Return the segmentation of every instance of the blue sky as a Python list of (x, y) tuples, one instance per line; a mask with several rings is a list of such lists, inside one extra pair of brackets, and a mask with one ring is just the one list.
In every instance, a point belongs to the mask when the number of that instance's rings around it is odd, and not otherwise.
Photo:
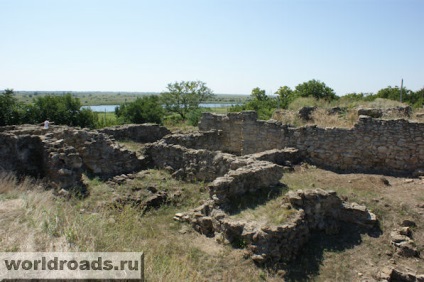
[(339, 96), (353, 92), (376, 92), (383, 87), (400, 85), (402, 77), (406, 88), (416, 91), (424, 87), (424, 1), (420, 0), (210, 0), (31, 0), (0, 0), (0, 89), (12, 88), (16, 90), (125, 91), (160, 92), (165, 90), (168, 83), (183, 80), (202, 80), (217, 94), (249, 94), (256, 86), (270, 93), (285, 85), (292, 87), (312, 79), (317, 79), (334, 89)]

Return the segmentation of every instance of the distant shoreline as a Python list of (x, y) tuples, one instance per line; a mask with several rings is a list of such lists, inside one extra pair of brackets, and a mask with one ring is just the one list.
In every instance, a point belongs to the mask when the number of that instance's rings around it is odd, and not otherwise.
[[(90, 109), (94, 112), (114, 112), (116, 107), (120, 106), (118, 105), (88, 105), (80, 107), (82, 108), (86, 108)], [(239, 105), (239, 103), (202, 103), (198, 105), (203, 108), (221, 108), (230, 107), (235, 105)]]
[[(161, 93), (145, 92), (110, 92), (96, 91), (88, 92), (58, 91), (15, 91), (15, 94), (19, 101), (29, 104), (33, 102), (33, 99), (48, 95), (61, 95), (70, 94), (80, 100), (82, 106), (92, 106), (105, 105), (116, 106), (128, 102), (132, 102), (141, 97), (148, 95), (158, 95)], [(249, 99), (250, 95), (238, 94), (217, 94), (212, 98), (204, 103), (217, 104), (241, 104), (245, 102)]]

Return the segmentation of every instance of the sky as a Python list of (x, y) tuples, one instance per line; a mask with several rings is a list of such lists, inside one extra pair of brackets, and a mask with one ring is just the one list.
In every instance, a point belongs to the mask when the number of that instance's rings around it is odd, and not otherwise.
[(169, 83), (194, 80), (204, 81), (215, 94), (250, 94), (253, 88), (258, 87), (270, 94), (287, 85), (293, 89), (299, 84), (314, 79), (324, 82), (340, 96), (354, 92), (374, 93), (388, 86), (399, 86), (403, 78), (405, 88), (415, 91), (424, 88), (424, 1), (420, 0), (148, 0), (0, 0), (0, 90), (11, 88), (18, 91), (96, 91), (163, 92)]

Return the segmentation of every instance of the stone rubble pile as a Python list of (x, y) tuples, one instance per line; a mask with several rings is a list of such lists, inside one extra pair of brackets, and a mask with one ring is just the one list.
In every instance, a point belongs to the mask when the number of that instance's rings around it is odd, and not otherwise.
[(394, 248), (397, 255), (404, 257), (420, 257), (420, 253), (418, 250), (414, 240), (413, 239), (413, 232), (411, 228), (416, 226), (415, 222), (408, 220), (404, 220), (399, 227), (394, 229), (390, 234), (391, 244)]
[(385, 282), (424, 282), (424, 275), (417, 275), (417, 274), (407, 270), (403, 270), (393, 267), (384, 267), (379, 273), (377, 279), (378, 277), (378, 281)]

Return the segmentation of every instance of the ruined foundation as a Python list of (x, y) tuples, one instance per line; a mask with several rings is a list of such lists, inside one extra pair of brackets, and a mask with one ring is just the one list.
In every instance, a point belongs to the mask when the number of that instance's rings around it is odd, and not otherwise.
[[(273, 149), (281, 149), (290, 147), (298, 149), (305, 160), (320, 167), (343, 172), (354, 172), (375, 173), (393, 175), (411, 175), (416, 172), (424, 169), (424, 123), (411, 122), (403, 119), (391, 120), (374, 119), (367, 116), (360, 116), (357, 124), (352, 129), (330, 128), (322, 128), (315, 126), (294, 127), (274, 121), (265, 121), (257, 120), (257, 113), (250, 111), (239, 113), (230, 113), (226, 115), (220, 115), (208, 113), (203, 114), (198, 130), (208, 132), (209, 136), (216, 138), (210, 144), (220, 144), (219, 150), (240, 155), (251, 154)], [(174, 144), (181, 144), (182, 140), (172, 140)], [(215, 136), (210, 132), (215, 130)]]
[[(210, 199), (199, 207), (189, 212), (176, 214), (175, 219), (191, 224), (194, 229), (203, 234), (230, 243), (234, 246), (246, 248), (250, 257), (258, 264), (286, 262), (294, 258), (313, 232), (322, 231), (331, 234), (338, 233), (341, 224), (350, 224), (366, 229), (374, 228), (378, 222), (375, 216), (362, 205), (344, 202), (332, 191), (317, 190), (289, 192), (280, 208), (291, 210), (290, 216), (284, 224), (271, 226), (234, 219), (231, 215), (234, 203), (241, 198), (258, 193), (268, 193), (281, 186), (280, 180), (284, 172), (294, 164), (304, 161), (336, 171), (378, 173), (394, 175), (417, 175), (424, 170), (424, 124), (401, 120), (382, 120), (361, 116), (358, 122), (352, 129), (322, 128), (315, 126), (294, 127), (273, 121), (259, 121), (255, 112), (243, 112), (224, 115), (204, 113), (199, 126), (199, 132), (188, 134), (171, 134), (166, 128), (155, 125), (132, 125), (96, 130), (79, 129), (62, 126), (52, 126), (48, 131), (35, 126), (12, 126), (0, 128), (0, 149), (1, 169), (48, 180), (51, 186), (60, 189), (70, 189), (84, 186), (81, 179), (83, 173), (105, 179), (150, 168), (166, 169), (176, 178), (186, 181), (203, 181), (208, 183)], [(146, 143), (143, 152), (136, 154), (121, 147), (114, 139)]]

